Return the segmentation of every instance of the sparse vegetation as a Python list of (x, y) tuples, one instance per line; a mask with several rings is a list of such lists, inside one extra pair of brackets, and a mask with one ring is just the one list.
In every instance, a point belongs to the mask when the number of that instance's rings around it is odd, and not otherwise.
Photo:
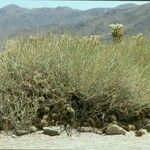
[[(140, 46), (140, 47), (131, 41), (124, 40), (119, 44), (104, 44), (98, 36), (83, 37), (75, 36), (48, 34), (44, 36), (28, 37), (19, 37), (14, 40), (8, 40), (6, 44), (6, 50), (0, 54), (0, 106), (0, 118), (1, 128), (6, 129), (24, 129), (31, 130), (31, 126), (34, 129), (49, 125), (64, 124), (69, 124), (75, 127), (80, 126), (88, 126), (101, 127), (110, 121), (113, 115), (117, 121), (122, 124), (127, 122), (132, 123), (141, 119), (142, 118), (150, 118), (150, 96), (149, 98), (150, 90), (150, 50), (149, 39), (145, 39), (144, 44)], [(119, 41), (120, 39), (122, 34), (119, 34)]]

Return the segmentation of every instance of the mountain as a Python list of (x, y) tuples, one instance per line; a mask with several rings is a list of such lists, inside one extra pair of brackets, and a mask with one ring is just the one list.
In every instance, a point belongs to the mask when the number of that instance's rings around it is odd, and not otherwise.
[(138, 5), (131, 3), (127, 3), (129, 4), (123, 4), (115, 7), (115, 9), (130, 9), (138, 6)]
[(96, 16), (96, 15), (91, 19), (85, 20), (87, 21), (82, 21), (82, 27), (78, 28), (78, 32), (86, 33), (87, 34), (91, 34), (98, 33), (104, 37), (108, 36), (110, 31), (108, 25), (112, 23), (122, 23), (125, 27), (125, 34), (136, 34), (140, 32), (144, 33), (146, 35), (150, 35), (150, 25), (149, 27), (150, 21), (150, 3), (148, 4), (147, 4), (139, 6), (138, 5), (133, 8), (124, 9), (123, 10), (121, 6), (121, 9), (115, 8), (109, 9), (104, 13), (102, 13)]
[(71, 31), (77, 34), (87, 35), (90, 34), (100, 34), (104, 38), (108, 38), (110, 31), (108, 25), (112, 23), (121, 23), (125, 25), (125, 34), (135, 34), (141, 32), (147, 35), (150, 35), (150, 25), (149, 27), (150, 21), (150, 3), (146, 4), (140, 5), (128, 4), (122, 5), (112, 8), (95, 8), (87, 10), (81, 11), (83, 10), (73, 9), (68, 7), (46, 8), (39, 8), (29, 9), (20, 7), (16, 5), (9, 5), (0, 9), (0, 38), (7, 35), (13, 35), (17, 32), (25, 32), (23, 33), (37, 31), (41, 30), (48, 31), (50, 28), (57, 32), (63, 33), (65, 31)]

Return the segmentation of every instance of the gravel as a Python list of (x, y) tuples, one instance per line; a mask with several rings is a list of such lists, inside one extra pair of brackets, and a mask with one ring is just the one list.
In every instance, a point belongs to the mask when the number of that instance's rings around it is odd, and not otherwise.
[(74, 131), (72, 135), (73, 136), (67, 136), (67, 135), (64, 131), (61, 135), (57, 136), (53, 136), (45, 135), (41, 132), (43, 131), (38, 131), (38, 132), (18, 137), (16, 136), (4, 133), (0, 133), (0, 149), (47, 149), (66, 150), (64, 149), (71, 150), (146, 150), (150, 149), (150, 140), (149, 142), (150, 137), (150, 133), (148, 133), (142, 137), (135, 137), (134, 133), (133, 132), (129, 132), (125, 135), (102, 135), (91, 133), (78, 133)]

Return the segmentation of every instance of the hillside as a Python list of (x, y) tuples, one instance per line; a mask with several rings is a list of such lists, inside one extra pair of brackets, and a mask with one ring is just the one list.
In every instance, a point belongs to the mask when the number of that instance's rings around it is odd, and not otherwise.
[(114, 8), (95, 8), (83, 11), (66, 7), (48, 8), (44, 8), (28, 9), (19, 7), (15, 5), (11, 5), (4, 7), (0, 9), (0, 31), (1, 37), (8, 34), (13, 35), (14, 33), (24, 31), (24, 32), (31, 31), (35, 29), (43, 29), (48, 30), (50, 26), (56, 31), (62, 32), (65, 30), (73, 31), (80, 34), (99, 34), (103, 37), (107, 37), (109, 32), (108, 28), (108, 24), (117, 22), (122, 23), (125, 25), (127, 33), (130, 34), (142, 32), (148, 35), (150, 34), (150, 25), (149, 27), (150, 21), (150, 3), (148, 4), (141, 5), (129, 4), (121, 5)]
[(130, 9), (138, 6), (138, 5), (130, 3), (126, 4), (119, 5), (116, 7), (114, 8), (117, 9)]

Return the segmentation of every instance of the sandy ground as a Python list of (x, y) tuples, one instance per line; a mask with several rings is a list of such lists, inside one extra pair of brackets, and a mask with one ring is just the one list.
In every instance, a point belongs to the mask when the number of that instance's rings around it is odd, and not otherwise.
[(147, 134), (142, 137), (136, 137), (135, 138), (134, 133), (130, 132), (129, 134), (129, 132), (125, 135), (118, 135), (110, 136), (102, 135), (91, 133), (76, 133), (75, 131), (71, 137), (67, 136), (65, 132), (64, 132), (59, 136), (52, 137), (48, 135), (44, 135), (41, 131), (35, 133), (18, 137), (14, 137), (10, 136), (12, 135), (0, 134), (0, 149), (48, 149), (65, 150), (63, 149), (72, 150), (122, 150), (149, 150), (150, 148), (150, 134)]

